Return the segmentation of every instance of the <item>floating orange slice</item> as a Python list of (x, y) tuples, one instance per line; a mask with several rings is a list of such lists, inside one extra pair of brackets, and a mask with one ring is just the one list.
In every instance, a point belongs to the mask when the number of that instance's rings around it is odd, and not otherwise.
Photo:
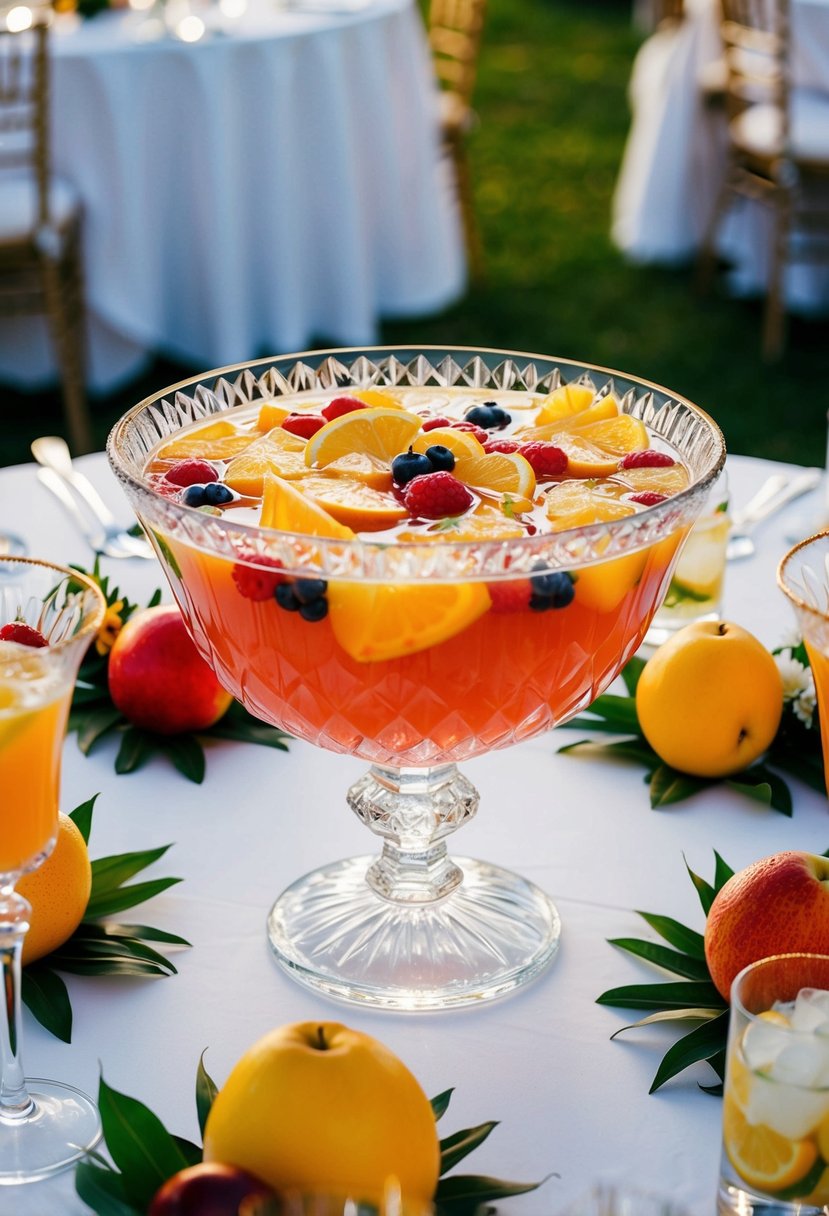
[(356, 398), (372, 408), (381, 408), (400, 409), (404, 408), (398, 399), (391, 392), (374, 389), (361, 389), (347, 394)]
[(240, 432), (230, 421), (217, 421), (189, 432), (185, 432), (161, 447), (156, 454), (157, 459), (179, 459), (189, 457), (197, 457), (209, 460), (221, 460), (230, 459), (244, 451), (258, 438), (255, 432)]
[(683, 465), (677, 464), (672, 466), (628, 469), (619, 470), (617, 476), (635, 492), (653, 491), (670, 497), (688, 486), (690, 477)]
[(447, 641), (463, 631), (489, 609), (491, 601), (484, 583), (414, 584), (395, 584), (330, 582), (328, 591), (329, 617), (334, 634), (341, 647), (355, 660), (362, 663), (385, 661), (409, 655)]
[(382, 407), (353, 411), (327, 423), (307, 442), (306, 463), (309, 467), (324, 467), (339, 458), (355, 453), (367, 454), (389, 462), (397, 455), (406, 451), (421, 428), (422, 419), (401, 409), (391, 409)]
[(286, 407), (274, 402), (264, 402), (260, 408), (257, 418), (256, 427), (258, 431), (265, 432), (279, 426), (292, 411)]
[(305, 476), (307, 472), (304, 455), (306, 440), (288, 432), (277, 426), (250, 445), (242, 454), (232, 459), (227, 468), (225, 480), (229, 487), (244, 495), (258, 497), (262, 495), (264, 477), (269, 474), (291, 480)]
[(424, 453), (432, 446), (443, 446), (449, 449), (456, 457), (456, 461), (465, 458), (479, 458), (486, 455), (484, 447), (472, 433), (449, 427), (437, 427), (419, 434), (415, 438), (412, 445), (414, 451)]
[(731, 1093), (726, 1093), (723, 1112), (723, 1137), (726, 1154), (740, 1177), (752, 1187), (762, 1192), (777, 1192), (793, 1186), (810, 1172), (818, 1159), (818, 1151), (813, 1139), (790, 1140), (764, 1124), (749, 1124), (742, 1109)]
[(476, 456), (465, 456), (456, 459), (454, 474), (459, 480), (470, 486), (482, 488), (501, 494), (508, 494), (518, 499), (531, 499), (536, 490), (536, 478), (532, 465), (519, 453), (498, 453), (494, 452)]
[(414, 528), (398, 533), (398, 540), (410, 542), (430, 542), (483, 541), (518, 538), (526, 536), (526, 529), (520, 524), (511, 519), (503, 510), (492, 508), (467, 513), (463, 516), (439, 521), (422, 528)]
[[(377, 491), (389, 491), (392, 486), (392, 476), (389, 463), (374, 456), (363, 453), (352, 453), (333, 461), (324, 468), (324, 475), (330, 477), (342, 477), (362, 482)], [(307, 474), (307, 466), (303, 469)]]
[(558, 531), (605, 521), (614, 521), (637, 513), (633, 505), (599, 492), (590, 486), (574, 480), (557, 483), (546, 493), (545, 502), (546, 512), (554, 531)]
[(290, 482), (266, 473), (264, 481), (262, 506), (260, 520), (260, 526), (320, 537), (351, 539), (355, 533), (348, 527), (336, 521), (329, 512), (307, 497)]
[(521, 428), (516, 434), (522, 441), (541, 440), (551, 440), (555, 435), (563, 433), (572, 433), (580, 427), (596, 422), (613, 419), (619, 415), (619, 404), (613, 396), (608, 395), (595, 402), (586, 409), (577, 414), (540, 425), (536, 422), (534, 426)]
[(542, 403), (535, 421), (539, 425), (556, 421), (580, 413), (589, 407), (595, 395), (595, 389), (581, 384), (566, 384), (554, 390)]
[(608, 477), (614, 474), (618, 467), (618, 458), (607, 454), (595, 445), (580, 437), (560, 433), (551, 436), (550, 441), (560, 448), (566, 453), (568, 460), (566, 475), (574, 479), (594, 479)]
[(336, 520), (354, 531), (379, 531), (389, 528), (407, 516), (407, 511), (391, 493), (377, 491), (364, 482), (344, 477), (332, 477), (324, 475), (306, 475), (301, 484), (301, 491)]
[(647, 429), (641, 421), (627, 414), (621, 414), (615, 417), (582, 425), (572, 431), (573, 436), (586, 440), (608, 454), (621, 456), (631, 452), (646, 450), (650, 445)]

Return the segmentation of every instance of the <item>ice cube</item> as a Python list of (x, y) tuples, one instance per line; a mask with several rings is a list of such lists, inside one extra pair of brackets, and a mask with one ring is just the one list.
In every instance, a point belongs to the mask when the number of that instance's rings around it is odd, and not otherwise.
[(814, 1130), (829, 1113), (829, 1090), (810, 1091), (799, 1087), (785, 1085), (766, 1077), (755, 1075), (752, 1079), (745, 1111), (747, 1121), (753, 1125), (763, 1124), (788, 1139), (800, 1140)]
[(771, 1078), (781, 1083), (809, 1088), (816, 1088), (820, 1086), (822, 1077), (829, 1071), (829, 1041), (815, 1037), (800, 1036), (798, 1041), (792, 1041), (789, 1034), (789, 1040), (773, 1061), (767, 1071)]
[(794, 1030), (809, 1033), (820, 1032), (824, 1033), (829, 1032), (829, 991), (811, 988), (804, 988), (798, 993), (791, 1016), (791, 1023)]
[(750, 1070), (754, 1072), (767, 1072), (779, 1055), (791, 1041), (791, 1033), (789, 1029), (772, 1021), (758, 1020), (750, 1024), (746, 1029), (743, 1039), (743, 1056)]

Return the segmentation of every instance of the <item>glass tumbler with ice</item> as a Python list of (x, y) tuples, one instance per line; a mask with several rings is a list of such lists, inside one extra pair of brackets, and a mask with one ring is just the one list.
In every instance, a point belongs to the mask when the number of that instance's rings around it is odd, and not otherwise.
[(723, 1148), (718, 1199), (718, 1216), (815, 1216), (829, 1212), (829, 956), (803, 953), (773, 956), (748, 966), (733, 980), (723, 1115)]

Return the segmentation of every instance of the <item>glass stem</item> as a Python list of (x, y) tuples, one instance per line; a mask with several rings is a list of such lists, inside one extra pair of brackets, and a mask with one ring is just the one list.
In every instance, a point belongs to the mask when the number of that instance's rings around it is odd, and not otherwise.
[(463, 873), (448, 855), (444, 838), (474, 816), (478, 805), (478, 794), (473, 785), (451, 764), (419, 769), (375, 765), (349, 790), (348, 803), (361, 821), (383, 840), (383, 853), (369, 868), (365, 879), (376, 893), (390, 902), (412, 905), (433, 903), (451, 893), (463, 880)]
[(0, 881), (0, 962), (2, 966), (3, 1010), (0, 1026), (0, 1120), (8, 1122), (26, 1119), (32, 1112), (34, 1104), (27, 1090), (21, 1059), (21, 986), (23, 941), (28, 930), (31, 905), (15, 891), (13, 882), (3, 877)]

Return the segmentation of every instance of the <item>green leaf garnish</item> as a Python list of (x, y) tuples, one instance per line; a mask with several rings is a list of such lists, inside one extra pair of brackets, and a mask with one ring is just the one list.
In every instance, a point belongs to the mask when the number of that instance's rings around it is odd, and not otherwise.
[(98, 1104), (107, 1148), (121, 1176), (122, 1184), (127, 1195), (142, 1211), (148, 1207), (159, 1187), (172, 1175), (191, 1164), (157, 1116), (142, 1103), (109, 1087), (102, 1076), (99, 1083)]
[(196, 1103), (199, 1126), (203, 1136), (209, 1112), (218, 1091), (215, 1083), (207, 1072), (204, 1065), (204, 1058), (205, 1052), (202, 1052), (198, 1066), (196, 1084)]

